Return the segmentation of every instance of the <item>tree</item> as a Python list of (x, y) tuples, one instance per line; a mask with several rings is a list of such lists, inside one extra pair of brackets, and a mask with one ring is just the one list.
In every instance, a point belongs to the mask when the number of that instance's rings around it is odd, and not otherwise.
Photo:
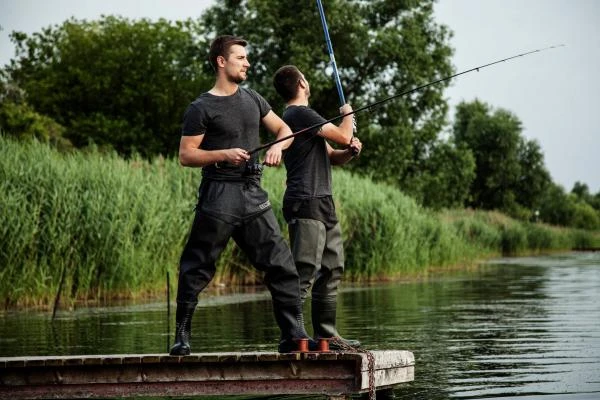
[(469, 199), (469, 189), (475, 177), (475, 160), (471, 150), (463, 147), (458, 147), (450, 142), (439, 142), (433, 149), (427, 163), (427, 169), (423, 170), (419, 177), (420, 186), (417, 191), (423, 197), (416, 199), (425, 206), (434, 209), (449, 208), (462, 208)]
[(25, 101), (24, 93), (20, 88), (9, 82), (4, 71), (0, 71), (0, 133), (20, 139), (30, 139), (34, 138), (41, 141), (53, 144), (60, 148), (66, 149), (71, 147), (71, 143), (63, 137), (65, 128), (49, 117), (38, 113)]
[(543, 221), (552, 224), (566, 226), (572, 226), (573, 223), (574, 211), (572, 203), (562, 187), (554, 183), (551, 183), (541, 197), (540, 218)]
[(541, 195), (547, 188), (551, 181), (551, 177), (545, 165), (543, 153), (538, 142), (534, 140), (527, 141), (523, 140), (519, 143), (518, 153), (518, 157), (520, 165), (520, 175), (515, 190), (517, 199), (519, 204), (531, 210), (537, 210), (541, 205)]
[(577, 181), (574, 185), (571, 191), (571, 193), (575, 195), (579, 198), (585, 201), (591, 200), (591, 196), (588, 185), (584, 183)]
[(577, 182), (574, 187), (571, 193), (566, 193), (563, 187), (554, 183), (551, 183), (541, 197), (540, 205), (540, 218), (545, 222), (557, 225), (566, 226), (583, 229), (600, 229), (600, 213), (589, 203), (584, 200), (581, 195), (589, 194), (587, 185)]
[(600, 191), (594, 195), (591, 193), (587, 184), (576, 181), (572, 189), (571, 193), (576, 196), (580, 200), (585, 202), (592, 206), (596, 211), (600, 212)]
[(582, 201), (576, 198), (573, 202), (573, 206), (574, 212), (573, 219), (570, 225), (577, 228), (584, 229), (593, 230), (600, 229), (600, 215), (589, 203)]
[[(453, 71), (450, 61), (452, 50), (448, 44), (450, 34), (446, 27), (435, 23), (433, 13), (433, 0), (413, 1), (375, 0), (371, 1), (331, 0), (324, 3), (331, 37), (347, 101), (357, 108), (436, 79), (450, 75)], [(330, 73), (320, 19), (316, 5), (310, 2), (257, 0), (251, 1), (219, 1), (202, 16), (203, 24), (213, 36), (220, 34), (238, 34), (251, 42), (249, 56), (252, 66), (249, 76), (249, 84), (265, 96), (278, 112), (283, 109), (283, 104), (273, 89), (272, 76), (279, 67), (286, 64), (294, 64), (303, 71), (311, 85), (311, 106), (328, 119), (340, 114), (337, 92)], [(428, 165), (435, 146), (439, 143), (438, 136), (445, 122), (447, 104), (442, 93), (448, 83), (442, 83), (381, 106), (369, 113), (358, 114), (359, 136), (364, 145), (363, 154), (354, 164), (354, 168), (375, 178), (396, 184), (411, 194), (422, 198), (420, 178), (422, 171), (437, 169)]]
[(180, 135), (180, 121), (185, 106), (206, 86), (207, 78), (201, 69), (204, 52), (197, 48), (197, 38), (202, 29), (190, 20), (173, 23), (163, 20), (154, 23), (144, 20), (133, 22), (123, 18), (109, 16), (92, 22), (69, 20), (59, 26), (49, 27), (31, 36), (17, 32), (10, 34), (16, 44), (17, 55), (6, 69), (8, 79), (26, 92), (26, 102), (38, 113), (49, 117), (66, 128), (65, 137), (79, 147), (92, 143), (113, 147), (122, 154), (129, 154), (135, 151), (145, 155), (164, 154), (176, 151)]
[(591, 202), (590, 203), (594, 209), (598, 211), (600, 214), (600, 191), (599, 191), (591, 198)]
[[(576, 181), (570, 193), (582, 204), (579, 208), (581, 212), (579, 225), (594, 226), (600, 229), (600, 191), (596, 195), (592, 195), (587, 184)], [(592, 212), (585, 206), (589, 206), (594, 212)]]
[(471, 200), (469, 205), (476, 208), (503, 210), (521, 218), (529, 218), (527, 210), (537, 209), (540, 205), (540, 197), (546, 190), (551, 181), (550, 175), (545, 167), (543, 155), (538, 143), (534, 141), (526, 141), (521, 135), (521, 123), (517, 117), (504, 109), (493, 110), (485, 103), (476, 100), (470, 103), (463, 102), (457, 106), (453, 130), (454, 140), (460, 145), (468, 147), (474, 153), (476, 168), (476, 176), (471, 187)]

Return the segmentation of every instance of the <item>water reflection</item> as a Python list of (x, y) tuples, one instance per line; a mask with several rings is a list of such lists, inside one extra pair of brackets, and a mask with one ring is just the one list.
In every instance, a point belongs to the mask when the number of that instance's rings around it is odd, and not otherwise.
[[(360, 339), (369, 349), (410, 349), (416, 356), (415, 381), (396, 389), (396, 397), (404, 399), (465, 399), (518, 397), (524, 400), (584, 400), (600, 398), (600, 253), (573, 253), (559, 256), (503, 259), (484, 265), (473, 272), (433, 278), (425, 282), (349, 287), (341, 295), (338, 328), (345, 337)], [(140, 306), (79, 310), (74, 314), (63, 312), (52, 325), (47, 314), (9, 314), (0, 318), (0, 356), (135, 353), (166, 352), (168, 339), (165, 303)], [(278, 332), (274, 324), (268, 294), (238, 295), (211, 299), (205, 298), (194, 317), (192, 346), (194, 351), (275, 351)]]

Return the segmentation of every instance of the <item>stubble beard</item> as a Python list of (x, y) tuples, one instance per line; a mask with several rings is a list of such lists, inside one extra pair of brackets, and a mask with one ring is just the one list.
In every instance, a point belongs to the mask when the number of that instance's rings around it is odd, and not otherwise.
[(228, 79), (231, 82), (237, 84), (239, 84), (243, 82), (247, 79), (247, 74), (246, 76), (242, 76), (241, 73), (235, 76), (229, 76)]

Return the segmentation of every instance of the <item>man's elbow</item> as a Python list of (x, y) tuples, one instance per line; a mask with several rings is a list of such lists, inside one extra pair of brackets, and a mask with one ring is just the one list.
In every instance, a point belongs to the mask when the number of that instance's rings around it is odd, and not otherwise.
[(179, 161), (180, 165), (186, 167), (190, 165), (190, 160), (188, 155), (184, 152), (180, 151), (179, 154)]

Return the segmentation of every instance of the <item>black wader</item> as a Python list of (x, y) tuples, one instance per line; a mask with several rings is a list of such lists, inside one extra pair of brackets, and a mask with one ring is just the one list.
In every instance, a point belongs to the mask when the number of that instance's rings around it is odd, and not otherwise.
[(216, 273), (215, 263), (231, 237), (245, 253), (255, 268), (265, 273), (264, 281), (272, 296), (273, 306), (276, 321), (281, 331), (279, 352), (288, 352), (297, 349), (295, 339), (308, 337), (304, 329), (298, 276), (289, 247), (284, 241), (278, 224), (270, 205), (267, 194), (260, 186), (258, 178), (251, 178), (241, 181), (227, 181), (213, 180), (204, 178), (199, 191), (199, 201), (191, 231), (180, 260), (176, 318), (177, 322), (175, 344), (169, 353), (173, 355), (184, 355), (190, 353), (191, 318), (196, 305), (199, 293), (208, 285)]

